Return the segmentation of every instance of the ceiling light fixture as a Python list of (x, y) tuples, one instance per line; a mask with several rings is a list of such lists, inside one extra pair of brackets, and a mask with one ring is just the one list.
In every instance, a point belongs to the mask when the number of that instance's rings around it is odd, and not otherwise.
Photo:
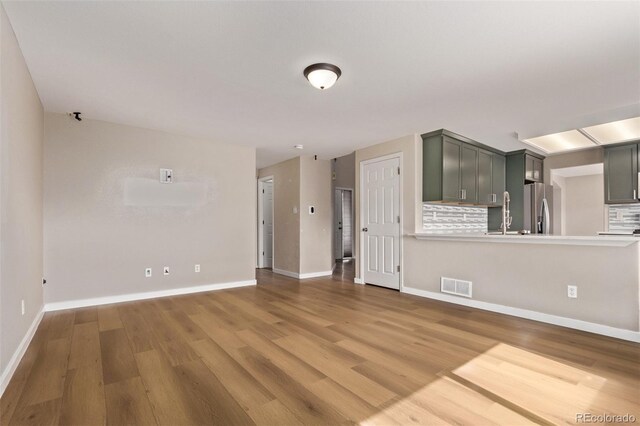
[(524, 142), (537, 148), (548, 154), (592, 147), (595, 146), (593, 142), (577, 130), (572, 130), (563, 132), (522, 140)]
[(317, 63), (306, 67), (303, 73), (312, 86), (322, 90), (332, 87), (341, 75), (341, 71), (340, 68), (332, 64), (326, 63)]
[(295, 147), (293, 148), (301, 150), (305, 147), (302, 146), (304, 145), (298, 144), (293, 146)]
[(606, 123), (581, 129), (591, 137), (598, 141), (598, 143), (604, 145), (640, 139), (640, 117), (636, 117), (629, 119)]
[(521, 141), (534, 147), (548, 154), (552, 154), (594, 147), (601, 145), (605, 145), (633, 141), (640, 139), (640, 117), (633, 118), (582, 128), (542, 136), (533, 138), (521, 139)]

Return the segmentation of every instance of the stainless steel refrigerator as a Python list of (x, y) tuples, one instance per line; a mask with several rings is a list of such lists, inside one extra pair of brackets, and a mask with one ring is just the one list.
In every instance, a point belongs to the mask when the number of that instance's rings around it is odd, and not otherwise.
[(532, 183), (525, 185), (524, 198), (524, 229), (529, 231), (533, 234), (553, 234), (553, 186), (541, 183)]

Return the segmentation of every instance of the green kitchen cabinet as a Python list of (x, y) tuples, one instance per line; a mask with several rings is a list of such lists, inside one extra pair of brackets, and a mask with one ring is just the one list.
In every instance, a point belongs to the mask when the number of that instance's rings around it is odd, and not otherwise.
[(480, 149), (478, 156), (478, 204), (486, 205), (490, 207), (498, 206), (502, 206), (502, 197), (505, 190), (505, 155), (490, 152)]
[(478, 199), (480, 203), (484, 202), (488, 204), (493, 204), (494, 200), (492, 186), (493, 183), (492, 178), (492, 153), (484, 150), (479, 150), (478, 155)]
[(492, 186), (493, 202), (490, 206), (502, 206), (502, 202), (503, 194), (506, 189), (506, 158), (503, 154), (492, 153), (492, 175), (491, 173)]
[[(436, 200), (456, 202), (461, 200), (461, 168), (462, 142), (446, 137), (442, 137), (442, 166), (441, 177), (437, 180), (442, 182), (435, 188), (427, 188), (432, 190), (429, 196), (432, 199), (424, 201), (432, 201)], [(437, 157), (439, 163), (441, 157)], [(441, 188), (440, 197), (438, 194)]]
[(604, 168), (605, 204), (639, 203), (639, 192), (639, 182), (640, 146), (638, 143), (606, 146), (604, 153)]
[(533, 155), (529, 154), (524, 154), (525, 162), (525, 180), (531, 182), (543, 182), (543, 160)]
[(423, 143), (423, 201), (492, 206), (500, 205), (505, 183), (505, 160), (504, 153), (498, 150), (449, 131), (443, 129), (422, 135)]
[(462, 202), (476, 204), (478, 203), (478, 156), (479, 150), (478, 148), (467, 144), (462, 145), (460, 160), (460, 184), (461, 193), (460, 197)]

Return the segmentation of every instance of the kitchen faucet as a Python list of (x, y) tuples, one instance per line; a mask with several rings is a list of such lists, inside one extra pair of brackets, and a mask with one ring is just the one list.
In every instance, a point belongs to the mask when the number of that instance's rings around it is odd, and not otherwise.
[(513, 219), (510, 215), (509, 205), (510, 203), (510, 196), (508, 191), (504, 191), (503, 195), (502, 216), (502, 223), (500, 227), (501, 231), (502, 231), (502, 235), (506, 235), (508, 230), (511, 225)]

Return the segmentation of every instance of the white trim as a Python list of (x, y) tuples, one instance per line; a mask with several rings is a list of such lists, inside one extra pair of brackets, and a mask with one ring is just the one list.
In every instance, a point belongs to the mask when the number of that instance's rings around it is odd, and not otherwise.
[(330, 271), (313, 272), (309, 273), (305, 273), (299, 274), (299, 279), (315, 278), (318, 277), (330, 276), (333, 274), (333, 270), (328, 270)]
[(634, 342), (640, 342), (640, 332), (631, 330), (623, 329), (555, 315), (481, 301), (468, 299), (409, 287), (404, 287), (404, 293), (470, 307), (503, 314), (560, 326), (607, 336)]
[(333, 274), (333, 270), (317, 272), (305, 273), (300, 273), (294, 272), (273, 268), (274, 273), (298, 279), (316, 278), (319, 277), (330, 276)]
[(357, 284), (365, 284), (364, 280), (361, 278), (355, 277), (354, 279), (354, 283)]
[(15, 351), (4, 370), (0, 379), (0, 396), (2, 396), (25, 353), (44, 315), (44, 308), (41, 308), (32, 323), (27, 332), (18, 346)]
[(387, 160), (397, 158), (399, 159), (400, 174), (399, 179), (399, 214), (400, 218), (399, 229), (399, 257), (398, 261), (400, 266), (399, 279), (399, 291), (402, 292), (404, 287), (403, 242), (403, 225), (404, 221), (403, 202), (403, 181), (404, 173), (403, 152), (399, 151), (394, 153), (370, 159), (360, 161), (359, 166), (359, 170), (360, 178), (358, 183), (359, 197), (359, 226), (357, 230), (359, 234), (359, 250), (357, 256), (360, 267), (359, 269), (362, 276), (362, 283), (365, 284), (364, 279), (364, 257), (362, 253), (364, 245), (364, 234), (361, 230), (364, 219), (363, 198), (363, 171), (365, 165)]
[(254, 279), (250, 280), (211, 284), (196, 286), (170, 289), (139, 293), (135, 293), (86, 299), (47, 303), (44, 307), (45, 312), (53, 311), (76, 308), (109, 304), (156, 298), (179, 295), (219, 290), (235, 288), (256, 285), (257, 281)]
[(272, 268), (272, 272), (278, 274), (286, 276), (293, 278), (299, 278), (299, 274), (298, 273), (280, 269), (274, 268)]
[(415, 233), (406, 236), (412, 236), (419, 240), (443, 241), (466, 242), (497, 243), (528, 244), (564, 245), (587, 246), (601, 246), (624, 247), (640, 242), (640, 238), (632, 236), (569, 236), (547, 235), (510, 235), (458, 234), (454, 235)]
[(275, 195), (275, 180), (273, 175), (258, 178), (258, 188), (257, 192), (258, 200), (257, 231), (258, 242), (257, 245), (257, 268), (264, 268), (264, 257), (262, 256), (263, 248), (263, 238), (264, 234), (263, 229), (264, 225), (262, 223), (264, 215), (263, 206), (263, 198), (262, 191), (264, 182), (271, 180), (272, 182), (272, 201), (271, 205), (272, 211), (272, 264), (272, 268), (275, 263), (275, 254), (274, 250), (275, 246), (275, 219), (274, 215)]

